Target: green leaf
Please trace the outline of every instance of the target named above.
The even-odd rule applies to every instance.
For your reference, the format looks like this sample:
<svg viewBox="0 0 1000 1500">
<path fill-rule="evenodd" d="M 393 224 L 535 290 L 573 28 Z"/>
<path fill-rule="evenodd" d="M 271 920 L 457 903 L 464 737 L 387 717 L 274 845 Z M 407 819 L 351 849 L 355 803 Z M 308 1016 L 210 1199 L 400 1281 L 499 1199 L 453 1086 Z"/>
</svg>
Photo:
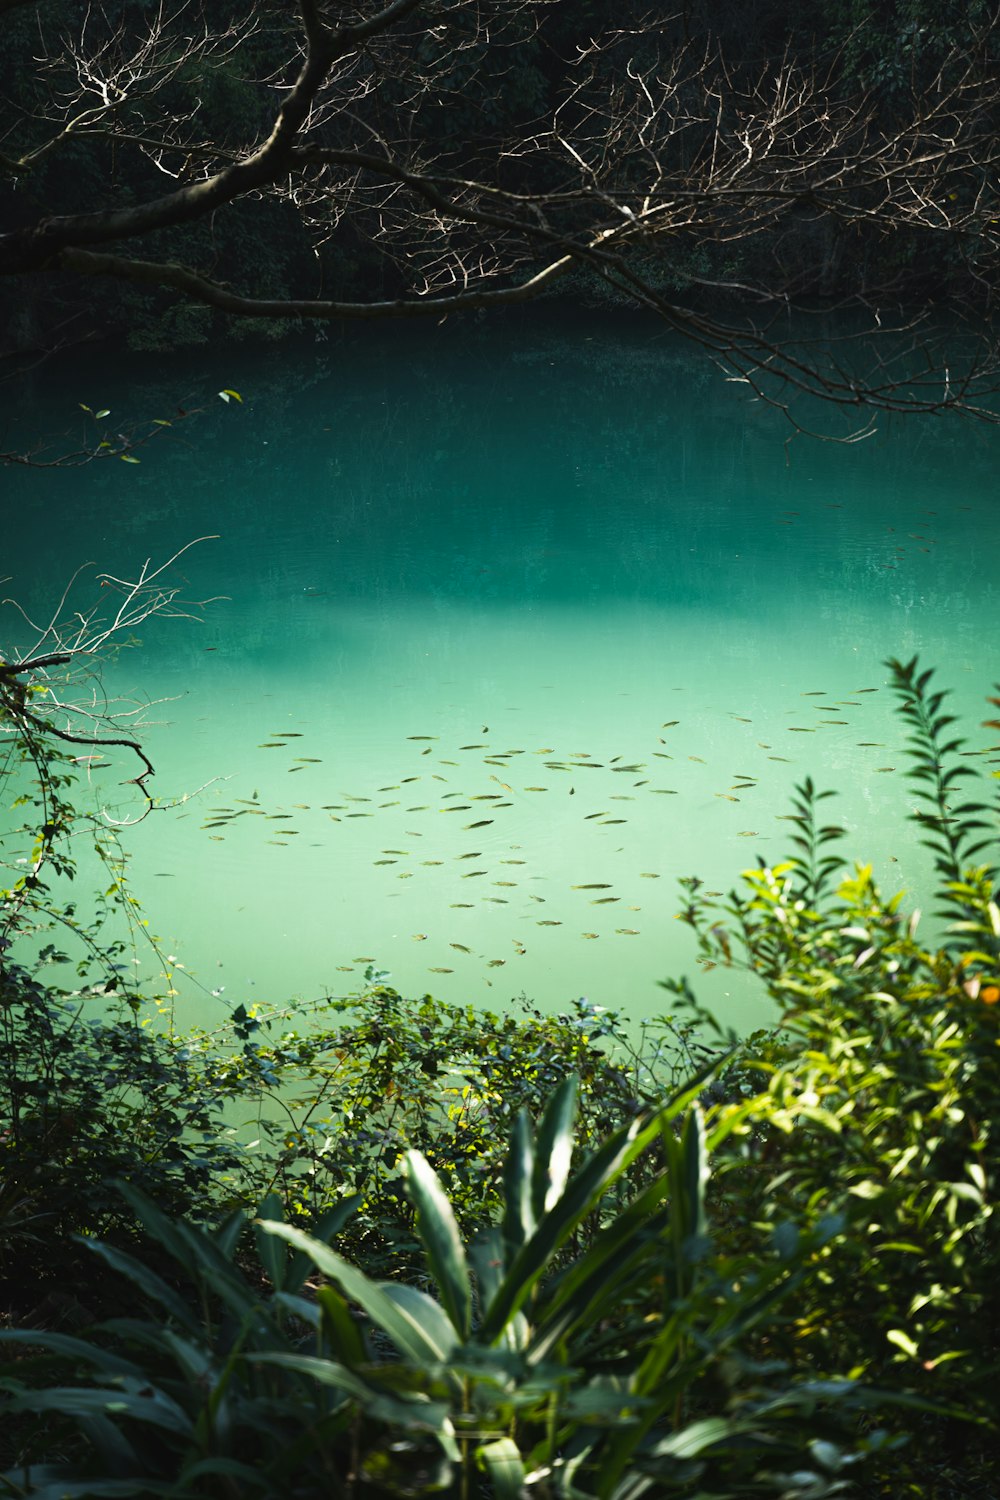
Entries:
<svg viewBox="0 0 1000 1500">
<path fill-rule="evenodd" d="M 228 404 L 230 400 L 234 400 L 241 404 L 243 398 L 239 393 L 232 389 L 227 388 L 218 393 L 220 398 Z"/>
<path fill-rule="evenodd" d="M 408 1150 L 404 1157 L 404 1168 L 409 1196 L 417 1212 L 417 1231 L 426 1250 L 430 1270 L 438 1287 L 443 1305 L 460 1337 L 466 1339 L 471 1329 L 471 1289 L 467 1262 L 453 1211 L 435 1173 L 420 1151 Z"/>
<path fill-rule="evenodd" d="M 900 1349 L 911 1358 L 915 1359 L 919 1357 L 919 1350 L 917 1344 L 902 1329 L 889 1329 L 886 1334 L 887 1340 Z"/>
<path fill-rule="evenodd" d="M 536 1221 L 532 1206 L 532 1188 L 535 1158 L 533 1129 L 527 1111 L 522 1108 L 516 1117 L 503 1171 L 504 1199 L 503 1237 L 508 1265 L 534 1232 Z"/>
<path fill-rule="evenodd" d="M 402 1283 L 387 1284 L 382 1287 L 385 1293 L 404 1313 L 413 1323 L 421 1328 L 430 1343 L 437 1347 L 442 1363 L 452 1357 L 460 1345 L 454 1324 L 435 1300 L 419 1289 Z"/>
<path fill-rule="evenodd" d="M 523 1493 L 525 1470 L 517 1447 L 513 1440 L 505 1437 L 477 1449 L 477 1456 L 489 1476 L 493 1494 L 499 1500 L 519 1500 Z"/>
<path fill-rule="evenodd" d="M 718 1065 L 714 1059 L 676 1094 L 657 1110 L 643 1114 L 628 1122 L 607 1138 L 571 1179 L 563 1194 L 515 1256 L 483 1319 L 481 1336 L 492 1341 L 500 1335 L 509 1317 L 523 1306 L 556 1252 L 593 1208 L 606 1190 L 652 1143 L 660 1133 L 663 1123 L 673 1118 L 697 1096 L 705 1080 Z"/>
<path fill-rule="evenodd" d="M 132 454 L 126 454 L 128 453 L 120 455 L 121 461 L 132 464 L 139 464 L 140 460 Z"/>
<path fill-rule="evenodd" d="M 54 1387 L 41 1391 L 23 1392 L 9 1399 L 8 1410 L 41 1412 L 53 1411 L 65 1416 L 77 1417 L 102 1416 L 128 1416 L 189 1438 L 192 1432 L 192 1423 L 186 1413 L 172 1399 L 145 1382 L 129 1380 L 123 1381 L 121 1389 Z"/>
<path fill-rule="evenodd" d="M 264 1198 L 259 1206 L 257 1218 L 254 1224 L 254 1236 L 261 1263 L 275 1291 L 283 1291 L 290 1258 L 287 1250 L 283 1251 L 275 1237 L 263 1232 L 260 1220 L 282 1221 L 283 1217 L 283 1206 L 281 1198 L 274 1192 Z"/>
<path fill-rule="evenodd" d="M 535 1221 L 539 1220 L 554 1204 L 564 1191 L 571 1165 L 578 1090 L 576 1076 L 570 1075 L 557 1089 L 546 1109 L 537 1129 L 532 1180 L 532 1208 Z"/>
<path fill-rule="evenodd" d="M 450 1458 L 457 1460 L 459 1456 L 447 1403 L 432 1400 L 420 1392 L 409 1394 L 384 1391 L 337 1363 L 314 1356 L 278 1352 L 249 1355 L 248 1359 L 253 1363 L 273 1365 L 296 1371 L 324 1384 L 340 1390 L 360 1403 L 365 1414 L 385 1422 L 402 1426 L 407 1429 L 415 1428 L 432 1431 L 439 1440 Z"/>
<path fill-rule="evenodd" d="M 138 1378 L 142 1372 L 139 1366 L 123 1358 L 75 1336 L 28 1329 L 5 1329 L 0 1329 L 0 1343 L 17 1343 L 47 1349 L 78 1361 L 83 1360 L 110 1375 L 132 1376 Z"/>
<path fill-rule="evenodd" d="M 441 1356 L 440 1349 L 421 1324 L 413 1320 L 410 1310 L 397 1305 L 385 1287 L 372 1281 L 363 1273 L 328 1247 L 293 1226 L 272 1222 L 263 1222 L 260 1227 L 267 1233 L 276 1235 L 305 1252 L 320 1271 L 337 1284 L 349 1299 L 358 1304 L 363 1310 L 391 1340 L 401 1354 L 419 1364 L 439 1364 Z"/>
</svg>

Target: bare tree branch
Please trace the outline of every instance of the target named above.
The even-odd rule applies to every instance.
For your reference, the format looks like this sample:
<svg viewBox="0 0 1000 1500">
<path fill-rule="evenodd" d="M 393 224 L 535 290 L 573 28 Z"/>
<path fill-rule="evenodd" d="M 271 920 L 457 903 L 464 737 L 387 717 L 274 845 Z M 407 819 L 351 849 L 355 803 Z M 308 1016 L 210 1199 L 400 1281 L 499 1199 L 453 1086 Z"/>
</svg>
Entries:
<svg viewBox="0 0 1000 1500">
<path fill-rule="evenodd" d="M 166 291 L 223 314 L 263 319 L 412 318 L 505 307 L 584 280 L 651 311 L 705 350 L 760 398 L 790 409 L 780 390 L 808 392 L 843 406 L 898 411 L 958 409 L 993 418 L 980 393 L 994 382 L 999 362 L 988 326 L 1000 256 L 999 82 L 994 60 L 996 19 L 954 52 L 891 121 L 871 98 L 845 91 L 832 64 L 823 73 L 786 59 L 752 77 L 727 65 L 709 46 L 668 45 L 659 23 L 608 29 L 559 63 L 553 103 L 511 127 L 483 112 L 475 133 L 450 130 L 443 109 L 473 109 L 467 79 L 484 95 L 545 23 L 545 0 L 455 0 L 444 8 L 427 0 L 360 0 L 350 20 L 318 0 L 300 0 L 296 21 L 275 41 L 256 7 L 214 25 L 198 0 L 165 0 L 134 33 L 94 15 L 39 64 L 61 82 L 45 117 L 11 121 L 0 166 L 28 176 L 72 138 L 131 153 L 153 191 L 83 212 L 37 212 L 0 235 L 0 276 L 98 277 Z M 803 268 L 800 247 L 810 238 L 888 246 L 947 245 L 955 284 L 982 308 L 978 354 L 956 379 L 951 356 L 928 369 L 874 367 L 854 376 L 825 349 L 801 339 L 794 345 L 753 313 L 744 318 L 708 310 L 708 289 L 746 308 L 824 293 L 824 265 Z M 360 245 L 386 269 L 387 290 L 321 295 L 240 284 L 223 255 L 206 265 L 185 239 L 195 226 L 266 199 L 285 206 L 309 232 L 320 267 L 327 246 Z M 262 122 L 249 139 L 213 137 L 188 79 L 252 54 L 272 61 L 252 83 Z M 898 270 L 882 284 L 862 282 L 857 299 L 875 336 L 887 326 L 880 304 L 912 295 L 918 280 Z M 930 330 L 913 302 L 902 328 Z M 152 238 L 153 255 L 130 254 L 127 242 Z M 735 252 L 751 270 L 726 271 L 726 257 Z M 18 0 L 0 0 L 0 13 L 18 8 Z M 791 245 L 796 268 L 782 266 Z M 177 186 L 159 192 L 164 174 Z"/>
</svg>

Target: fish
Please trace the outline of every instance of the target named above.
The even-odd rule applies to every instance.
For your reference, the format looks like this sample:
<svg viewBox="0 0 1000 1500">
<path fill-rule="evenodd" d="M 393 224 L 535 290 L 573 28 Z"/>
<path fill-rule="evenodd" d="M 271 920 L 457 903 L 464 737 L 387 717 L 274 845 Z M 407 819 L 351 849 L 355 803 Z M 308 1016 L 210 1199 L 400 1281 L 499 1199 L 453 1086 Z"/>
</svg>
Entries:
<svg viewBox="0 0 1000 1500">
<path fill-rule="evenodd" d="M 452 942 L 448 945 L 457 950 L 466 954 L 471 954 L 472 950 L 462 943 Z"/>
<path fill-rule="evenodd" d="M 450 974 L 454 972 L 454 970 L 450 968 L 438 966 L 431 966 L 428 971 L 429 972 L 440 974 Z"/>
<path fill-rule="evenodd" d="M 602 889 L 611 889 L 611 883 L 592 883 L 573 885 L 570 889 L 577 890 Z"/>
</svg>

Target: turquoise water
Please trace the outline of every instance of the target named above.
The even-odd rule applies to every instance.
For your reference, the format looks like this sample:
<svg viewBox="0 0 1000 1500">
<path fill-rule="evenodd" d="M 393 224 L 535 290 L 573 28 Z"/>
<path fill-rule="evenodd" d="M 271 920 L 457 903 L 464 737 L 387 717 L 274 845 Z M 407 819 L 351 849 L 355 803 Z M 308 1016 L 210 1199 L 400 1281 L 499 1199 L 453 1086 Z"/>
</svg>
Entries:
<svg viewBox="0 0 1000 1500">
<path fill-rule="evenodd" d="M 552 1009 L 581 994 L 640 1018 L 669 1006 L 657 980 L 686 971 L 703 997 L 741 1027 L 768 1014 L 751 982 L 726 970 L 698 975 L 692 935 L 676 921 L 678 877 L 695 872 L 721 891 L 748 865 L 786 852 L 788 793 L 805 774 L 842 791 L 835 815 L 852 830 L 851 853 L 874 861 L 887 886 L 926 894 L 928 862 L 902 817 L 911 805 L 882 659 L 919 653 L 954 689 L 975 746 L 987 746 L 982 699 L 998 675 L 996 432 L 955 421 L 901 423 L 854 447 L 793 441 L 779 414 L 751 403 L 701 356 L 635 323 L 570 324 L 533 317 L 516 323 L 351 331 L 324 339 L 157 361 L 41 367 L 11 417 L 5 445 L 80 428 L 79 402 L 149 418 L 208 402 L 209 410 L 141 451 L 142 464 L 4 472 L 7 593 L 41 611 L 82 561 L 124 577 L 209 533 L 178 565 L 189 599 L 219 596 L 197 621 L 161 619 L 102 673 L 106 690 L 156 701 L 146 714 L 159 798 L 180 803 L 123 832 L 135 888 L 176 969 L 181 1015 L 211 1022 L 230 1003 L 353 990 L 370 962 L 390 972 L 398 989 L 502 1006 L 519 993 Z M 138 810 L 123 761 L 93 775 L 98 799 L 117 818 Z M 220 387 L 239 389 L 243 405 L 218 401 Z M 85 574 L 74 598 L 96 597 Z"/>
</svg>

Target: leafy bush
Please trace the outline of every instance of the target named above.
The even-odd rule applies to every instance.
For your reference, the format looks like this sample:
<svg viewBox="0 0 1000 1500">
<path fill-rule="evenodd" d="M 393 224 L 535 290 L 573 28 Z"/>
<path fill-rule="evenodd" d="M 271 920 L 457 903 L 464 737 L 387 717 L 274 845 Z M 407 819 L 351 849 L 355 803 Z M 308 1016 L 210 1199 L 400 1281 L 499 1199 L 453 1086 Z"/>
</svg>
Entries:
<svg viewBox="0 0 1000 1500">
<path fill-rule="evenodd" d="M 904 913 L 901 896 L 883 897 L 867 865 L 848 870 L 834 852 L 841 830 L 820 824 L 817 794 L 809 781 L 797 790 L 795 855 L 782 865 L 745 872 L 742 888 L 721 905 L 705 900 L 692 881 L 687 916 L 699 934 L 702 952 L 718 963 L 743 963 L 762 977 L 781 1010 L 778 1032 L 751 1040 L 741 1062 L 746 1076 L 760 1079 L 759 1095 L 722 1111 L 740 1142 L 727 1187 L 747 1224 L 778 1225 L 793 1212 L 807 1224 L 844 1212 L 851 1227 L 842 1252 L 802 1285 L 788 1304 L 795 1317 L 768 1345 L 812 1370 L 844 1370 L 973 1414 L 993 1430 L 977 1437 L 964 1423 L 922 1423 L 912 1480 L 915 1494 L 934 1493 L 931 1473 L 952 1493 L 945 1471 L 986 1455 L 996 1443 L 995 1377 L 1000 1361 L 1000 1223 L 994 1210 L 1000 1182 L 1000 912 L 996 900 L 997 867 L 972 863 L 987 852 L 995 859 L 996 813 L 986 801 L 961 795 L 972 774 L 940 694 L 914 663 L 890 663 L 905 722 L 923 839 L 933 851 L 946 930 L 938 945 L 920 939 L 918 912 Z"/>
<path fill-rule="evenodd" d="M 243 1045 L 219 1061 L 219 1036 L 204 1039 L 233 1088 L 257 1096 L 258 1175 L 268 1189 L 280 1192 L 289 1215 L 306 1227 L 345 1191 L 358 1192 L 361 1203 L 349 1226 L 350 1253 L 378 1273 L 402 1271 L 420 1249 L 399 1163 L 404 1150 L 423 1151 L 444 1183 L 463 1233 L 470 1235 L 499 1212 L 506 1138 L 521 1109 L 537 1116 L 565 1077 L 572 1072 L 580 1083 L 579 1151 L 589 1150 L 623 1121 L 670 1092 L 713 1054 L 691 1024 L 680 1025 L 665 1015 L 630 1033 L 619 1014 L 578 999 L 565 1014 L 545 1015 L 523 1004 L 522 1013 L 502 1015 L 425 996 L 408 1000 L 386 984 L 384 976 L 369 970 L 370 986 L 359 996 L 294 1007 L 294 1029 L 285 1029 L 290 1011 L 237 1012 L 234 1028 Z M 635 1189 L 643 1163 L 614 1191 L 623 1196 Z"/>
<path fill-rule="evenodd" d="M 133 1207 L 197 1291 L 196 1307 L 138 1260 L 94 1242 L 92 1252 L 131 1279 L 149 1309 L 143 1317 L 112 1320 L 90 1340 L 26 1331 L 0 1332 L 8 1347 L 47 1350 L 42 1370 L 61 1359 L 65 1384 L 32 1386 L 30 1358 L 5 1379 L 7 1422 L 38 1413 L 77 1424 L 86 1446 L 75 1463 L 34 1462 L 26 1453 L 5 1480 L 16 1495 L 341 1496 L 439 1495 L 627 1500 L 644 1495 L 780 1495 L 786 1500 L 818 1500 L 838 1492 L 853 1463 L 888 1442 L 882 1432 L 851 1442 L 850 1428 L 872 1400 L 854 1381 L 791 1380 L 783 1365 L 752 1365 L 742 1352 L 749 1336 L 775 1322 L 778 1307 L 836 1240 L 838 1221 L 779 1236 L 751 1259 L 715 1255 L 707 1236 L 708 1143 L 697 1109 L 677 1124 L 703 1081 L 697 1078 L 672 1100 L 618 1127 L 572 1175 L 575 1080 L 559 1086 L 535 1131 L 524 1113 L 517 1118 L 504 1168 L 503 1218 L 467 1252 L 442 1184 L 419 1151 L 406 1153 L 405 1173 L 423 1252 L 425 1289 L 374 1280 L 325 1243 L 273 1218 L 256 1225 L 257 1255 L 271 1285 L 265 1293 L 236 1268 L 242 1216 L 232 1216 L 215 1235 L 170 1220 L 130 1190 Z M 632 1202 L 611 1212 L 584 1250 L 557 1271 L 557 1256 L 630 1165 L 652 1152 L 661 1166 Z M 342 1204 L 324 1229 L 338 1231 L 351 1205 Z M 305 1279 L 312 1266 L 327 1279 L 318 1289 Z"/>
</svg>

